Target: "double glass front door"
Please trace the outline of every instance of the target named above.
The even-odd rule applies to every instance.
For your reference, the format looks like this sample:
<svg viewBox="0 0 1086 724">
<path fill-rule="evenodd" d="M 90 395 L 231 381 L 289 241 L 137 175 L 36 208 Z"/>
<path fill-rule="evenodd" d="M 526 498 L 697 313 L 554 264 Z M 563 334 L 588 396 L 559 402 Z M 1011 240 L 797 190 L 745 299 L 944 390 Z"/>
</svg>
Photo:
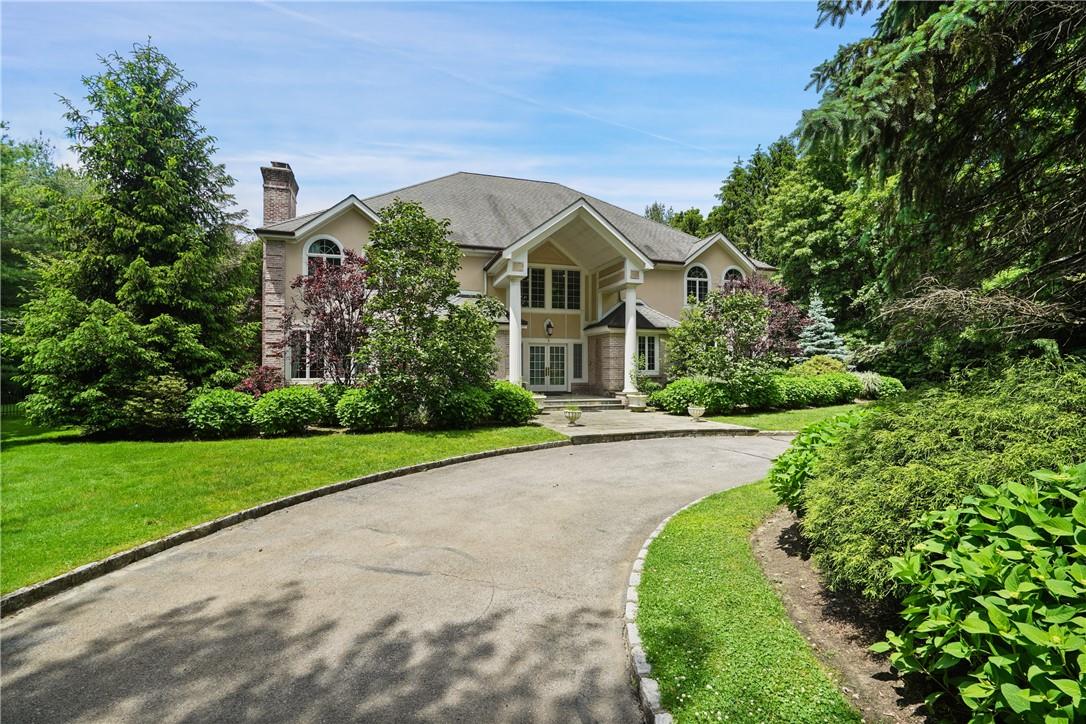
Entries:
<svg viewBox="0 0 1086 724">
<path fill-rule="evenodd" d="M 528 372 L 527 376 L 529 388 L 534 391 L 545 392 L 557 392 L 568 391 L 567 344 L 541 344 L 529 343 L 527 351 Z"/>
</svg>

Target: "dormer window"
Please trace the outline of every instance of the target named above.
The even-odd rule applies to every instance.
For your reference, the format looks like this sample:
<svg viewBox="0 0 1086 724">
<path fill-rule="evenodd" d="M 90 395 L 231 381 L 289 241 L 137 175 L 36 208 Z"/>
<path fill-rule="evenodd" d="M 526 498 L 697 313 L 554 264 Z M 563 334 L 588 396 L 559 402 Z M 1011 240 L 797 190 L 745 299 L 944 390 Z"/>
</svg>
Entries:
<svg viewBox="0 0 1086 724">
<path fill-rule="evenodd" d="M 723 282 L 738 282 L 743 281 L 745 277 L 740 269 L 736 267 L 730 267 L 723 273 Z"/>
<path fill-rule="evenodd" d="M 696 302 L 701 302 L 707 296 L 709 289 L 709 273 L 702 265 L 695 265 L 688 269 L 686 273 L 685 280 L 686 300 L 692 299 Z"/>
<path fill-rule="evenodd" d="M 306 253 L 306 265 L 307 273 L 311 273 L 317 265 L 324 264 L 338 266 L 342 264 L 343 256 L 342 248 L 336 240 L 325 237 L 316 239 L 309 243 Z"/>
</svg>

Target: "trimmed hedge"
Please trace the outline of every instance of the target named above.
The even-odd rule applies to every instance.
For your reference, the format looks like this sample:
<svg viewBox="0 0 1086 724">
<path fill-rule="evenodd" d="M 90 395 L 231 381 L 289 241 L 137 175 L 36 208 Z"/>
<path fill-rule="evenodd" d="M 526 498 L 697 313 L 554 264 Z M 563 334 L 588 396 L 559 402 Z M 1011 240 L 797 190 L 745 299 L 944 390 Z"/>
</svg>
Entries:
<svg viewBox="0 0 1086 724">
<path fill-rule="evenodd" d="M 1086 363 L 1071 357 L 1065 360 L 1025 360 L 1001 372 L 985 372 L 957 378 L 942 388 L 876 404 L 838 444 L 827 449 L 806 489 L 804 531 L 810 541 L 820 570 L 832 587 L 858 590 L 874 600 L 904 594 L 901 583 L 892 579 L 890 558 L 907 554 L 926 532 L 915 526 L 931 511 L 959 505 L 964 497 L 976 494 L 979 485 L 997 483 L 1029 483 L 1031 470 L 1051 469 L 1081 461 L 1086 441 Z"/>
<path fill-rule="evenodd" d="M 255 403 L 254 398 L 247 394 L 227 389 L 216 389 L 199 395 L 188 406 L 185 417 L 197 436 L 203 438 L 218 438 L 238 435 L 246 431 L 251 423 L 251 411 Z"/>
<path fill-rule="evenodd" d="M 502 425 L 524 425 L 538 413 L 538 407 L 530 391 L 507 381 L 496 381 L 489 390 L 491 414 L 495 422 Z"/>
<path fill-rule="evenodd" d="M 725 414 L 743 406 L 750 410 L 778 408 L 787 409 L 816 406 L 825 406 L 849 402 L 856 398 L 862 390 L 861 382 L 851 373 L 832 373 L 817 375 L 791 375 L 769 374 L 750 375 L 742 379 L 726 382 L 716 381 L 703 377 L 681 378 L 672 382 L 664 389 L 652 394 L 648 404 L 673 414 L 686 414 L 687 406 L 695 404 L 706 406 L 706 415 Z"/>
<path fill-rule="evenodd" d="M 302 433 L 308 426 L 318 424 L 328 416 L 328 403 L 318 390 L 310 386 L 298 385 L 272 390 L 265 393 L 254 403 L 251 414 L 252 423 L 263 436 L 271 436 Z"/>
</svg>

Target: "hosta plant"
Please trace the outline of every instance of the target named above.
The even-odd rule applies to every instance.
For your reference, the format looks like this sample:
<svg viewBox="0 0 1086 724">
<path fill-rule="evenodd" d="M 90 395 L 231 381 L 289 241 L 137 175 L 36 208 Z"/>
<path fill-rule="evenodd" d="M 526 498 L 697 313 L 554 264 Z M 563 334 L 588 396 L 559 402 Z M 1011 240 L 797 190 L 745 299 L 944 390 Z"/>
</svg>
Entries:
<svg viewBox="0 0 1086 724">
<path fill-rule="evenodd" d="M 920 523 L 929 533 L 910 554 L 892 559 L 893 575 L 912 589 L 904 601 L 904 630 L 872 648 L 889 652 L 892 665 L 902 672 L 918 672 L 933 677 L 945 691 L 953 693 L 972 713 L 971 722 L 1018 721 L 1052 724 L 1086 721 L 1086 706 L 1082 685 L 1086 664 L 1086 467 L 1085 463 L 1059 470 L 1034 472 L 1032 484 L 1010 482 L 997 487 L 983 485 L 959 506 L 931 513 Z"/>
</svg>

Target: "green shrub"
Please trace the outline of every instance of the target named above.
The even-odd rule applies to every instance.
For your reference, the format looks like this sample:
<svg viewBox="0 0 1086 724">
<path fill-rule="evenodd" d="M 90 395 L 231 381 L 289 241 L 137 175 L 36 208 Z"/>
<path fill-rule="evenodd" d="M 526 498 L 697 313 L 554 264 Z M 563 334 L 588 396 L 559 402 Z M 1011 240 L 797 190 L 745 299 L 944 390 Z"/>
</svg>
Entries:
<svg viewBox="0 0 1086 724">
<path fill-rule="evenodd" d="M 443 428 L 467 428 L 476 427 L 487 422 L 491 416 L 490 394 L 488 389 L 480 386 L 464 385 L 448 391 L 437 400 L 434 409 L 430 411 L 430 425 Z"/>
<path fill-rule="evenodd" d="M 817 465 L 826 448 L 835 444 L 850 430 L 857 425 L 864 410 L 853 410 L 814 423 L 803 429 L 786 451 L 775 460 L 768 476 L 769 485 L 780 501 L 799 516 L 804 514 L 804 495 L 807 483 L 815 474 Z"/>
<path fill-rule="evenodd" d="M 896 378 L 888 375 L 881 375 L 877 392 L 877 399 L 886 399 L 896 397 L 906 392 L 906 388 L 902 382 Z"/>
<path fill-rule="evenodd" d="M 651 404 L 672 414 L 686 416 L 688 407 L 692 405 L 705 406 L 707 415 L 719 414 L 732 408 L 726 392 L 721 385 L 715 384 L 705 377 L 685 377 L 672 382 L 663 389 L 650 396 Z"/>
<path fill-rule="evenodd" d="M 388 397 L 377 385 L 366 388 L 352 388 L 345 391 L 338 401 L 335 410 L 339 424 L 355 432 L 365 432 L 390 426 L 393 421 L 393 407 Z"/>
<path fill-rule="evenodd" d="M 205 386 L 226 389 L 232 389 L 242 382 L 243 376 L 241 373 L 228 369 L 222 369 L 210 375 L 208 378 Z"/>
<path fill-rule="evenodd" d="M 532 419 L 537 413 L 538 407 L 530 392 L 524 388 L 506 381 L 496 381 L 490 389 L 490 407 L 493 420 L 499 424 L 506 425 L 523 425 Z"/>
<path fill-rule="evenodd" d="M 912 591 L 904 600 L 904 630 L 872 648 L 891 652 L 891 663 L 901 672 L 930 674 L 971 709 L 973 723 L 999 720 L 1061 722 L 1086 721 L 1086 704 L 1081 687 L 1086 659 L 1086 467 L 1085 463 L 1057 472 L 1037 471 L 1031 484 L 1011 482 L 998 486 L 978 485 L 976 496 L 966 496 L 961 505 L 929 514 L 916 526 L 926 537 L 907 556 L 891 559 L 893 576 Z"/>
<path fill-rule="evenodd" d="M 825 355 L 816 355 L 799 364 L 792 366 L 788 371 L 788 375 L 818 375 L 830 373 L 839 373 L 847 371 L 846 365 L 841 360 Z"/>
<path fill-rule="evenodd" d="M 806 490 L 804 528 L 820 569 L 831 587 L 855 588 L 876 599 L 904 592 L 890 577 L 890 557 L 904 555 L 920 536 L 912 526 L 930 511 L 955 505 L 989 481 L 1025 482 L 1032 470 L 1074 463 L 1086 446 L 1086 363 L 1072 358 L 1062 361 L 1025 360 L 1006 370 L 961 377 L 944 387 L 877 404 L 837 445 L 828 448 Z"/>
<path fill-rule="evenodd" d="M 186 381 L 174 375 L 162 375 L 149 377 L 131 386 L 128 398 L 121 406 L 121 414 L 115 418 L 126 420 L 125 431 L 130 434 L 155 436 L 175 434 L 184 430 L 186 421 L 185 415 L 191 396 Z"/>
<path fill-rule="evenodd" d="M 255 401 L 250 395 L 228 389 L 215 389 L 200 395 L 191 402 L 186 412 L 186 419 L 197 436 L 203 438 L 228 437 L 243 433 L 251 425 L 251 411 Z"/>
<path fill-rule="evenodd" d="M 320 423 L 328 415 L 327 402 L 317 389 L 310 386 L 297 385 L 272 390 L 263 394 L 255 401 L 251 413 L 252 422 L 261 435 L 270 436 L 304 432 L 308 426 Z"/>
<path fill-rule="evenodd" d="M 328 410 L 327 416 L 321 421 L 323 425 L 334 426 L 338 424 L 338 419 L 336 411 L 336 407 L 345 392 L 352 388 L 348 385 L 336 383 L 322 384 L 318 389 L 319 392 L 326 402 Z"/>
</svg>

